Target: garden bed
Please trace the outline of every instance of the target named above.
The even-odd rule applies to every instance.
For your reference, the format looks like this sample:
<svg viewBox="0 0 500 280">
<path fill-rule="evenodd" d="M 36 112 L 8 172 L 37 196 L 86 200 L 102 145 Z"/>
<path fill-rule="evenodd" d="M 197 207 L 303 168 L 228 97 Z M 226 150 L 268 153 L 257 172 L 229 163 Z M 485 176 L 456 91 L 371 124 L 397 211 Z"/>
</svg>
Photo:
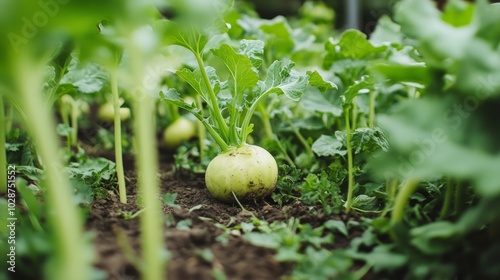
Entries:
<svg viewBox="0 0 500 280">
<path fill-rule="evenodd" d="M 177 194 L 174 207 L 164 205 L 162 209 L 168 223 L 165 227 L 165 239 L 170 257 L 167 267 L 168 279 L 214 279 L 214 269 L 220 270 L 230 279 L 264 279 L 274 280 L 291 274 L 294 262 L 277 262 L 274 258 L 275 250 L 253 245 L 236 232 L 228 234 L 214 224 L 233 225 L 249 221 L 251 215 L 236 204 L 221 203 L 211 196 L 205 186 L 203 174 L 192 174 L 185 170 L 177 172 L 173 171 L 173 160 L 167 151 L 160 150 L 160 154 L 167 155 L 163 157 L 158 176 L 161 183 L 161 196 L 166 193 Z M 110 191 L 108 199 L 95 199 L 90 208 L 90 212 L 86 225 L 87 230 L 95 233 L 94 243 L 97 256 L 96 267 L 109 273 L 108 280 L 137 279 L 139 274 L 126 254 L 118 236 L 135 251 L 133 257 L 140 255 L 140 246 L 138 238 L 140 233 L 138 217 L 126 221 L 122 213 L 134 214 L 141 209 L 136 203 L 137 198 L 135 172 L 127 169 L 126 175 L 130 201 L 125 205 L 120 202 L 117 193 Z M 269 199 L 243 203 L 243 207 L 254 214 L 258 219 L 271 223 L 277 221 L 285 221 L 292 217 L 298 218 L 303 223 L 319 226 L 331 219 L 341 220 L 347 223 L 349 219 L 359 220 L 355 215 L 316 215 L 311 213 L 310 207 L 297 200 L 282 207 Z M 328 249 L 347 248 L 352 238 L 359 236 L 362 232 L 352 232 L 348 238 L 340 234 L 335 236 L 335 241 Z M 208 249 L 214 255 L 208 259 L 203 253 Z M 224 241 L 217 240 L 219 236 L 224 236 Z"/>
</svg>

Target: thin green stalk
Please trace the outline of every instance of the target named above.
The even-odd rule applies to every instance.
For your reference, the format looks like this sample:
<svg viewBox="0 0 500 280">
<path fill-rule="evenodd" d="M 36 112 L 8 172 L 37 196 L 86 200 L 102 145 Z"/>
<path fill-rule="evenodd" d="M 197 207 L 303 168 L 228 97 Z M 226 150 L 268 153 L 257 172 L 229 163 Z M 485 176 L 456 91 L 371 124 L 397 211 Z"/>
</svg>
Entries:
<svg viewBox="0 0 500 280">
<path fill-rule="evenodd" d="M 142 91 L 139 96 L 136 96 L 134 104 L 135 113 L 133 121 L 134 135 L 135 144 L 136 168 L 138 176 L 138 186 L 143 198 L 144 208 L 140 221 L 142 257 L 144 261 L 144 268 L 141 272 L 141 279 L 146 280 L 152 280 L 165 279 L 164 259 L 162 254 L 164 249 L 163 234 L 163 226 L 161 212 L 161 205 L 159 199 L 159 183 L 157 178 L 158 166 L 157 149 L 155 132 L 156 124 L 156 119 L 153 98 Z M 141 90 L 145 90 L 141 87 L 144 74 L 141 53 L 139 49 L 130 49 L 130 55 L 134 83 Z M 130 46 L 135 46 L 134 42 L 130 42 Z"/>
<path fill-rule="evenodd" d="M 261 100 L 263 100 L 266 96 L 270 94 L 272 92 L 269 90 L 265 91 L 267 92 L 262 93 L 247 111 L 245 116 L 243 120 L 241 130 L 242 128 L 241 137 L 242 143 L 246 143 L 246 137 L 248 136 L 249 132 L 249 126 L 251 118 Z"/>
<path fill-rule="evenodd" d="M 353 158 L 351 142 L 351 131 L 350 122 L 349 118 L 350 112 L 349 108 L 347 108 L 345 114 L 345 118 L 346 140 L 347 151 L 348 163 L 348 192 L 346 206 L 346 213 L 350 213 L 349 212 L 352 206 L 352 202 L 353 198 L 352 199 L 355 183 L 354 179 Z"/>
<path fill-rule="evenodd" d="M 44 169 L 45 178 L 45 197 L 49 209 L 48 220 L 52 228 L 53 240 L 55 246 L 54 261 L 50 270 L 49 279 L 64 280 L 70 279 L 79 280 L 86 280 L 90 278 L 90 263 L 87 254 L 81 254 L 88 248 L 84 248 L 84 241 L 82 221 L 75 205 L 69 181 L 61 172 L 62 163 L 59 157 L 55 122 L 52 118 L 42 91 L 44 65 L 39 65 L 28 59 L 29 55 L 20 55 L 20 59 L 17 64 L 18 68 L 16 73 L 21 107 L 27 118 L 26 125 L 33 138 L 38 151 L 46 165 Z"/>
<path fill-rule="evenodd" d="M 14 115 L 14 109 L 12 105 L 8 101 L 6 104 L 4 103 L 5 112 L 4 110 L 5 121 L 4 126 L 6 135 L 10 135 L 9 134 L 12 128 L 12 126 Z"/>
<path fill-rule="evenodd" d="M 143 199 L 145 209 L 141 217 L 141 240 L 143 256 L 145 268 L 141 273 L 144 280 L 151 280 L 164 279 L 164 274 L 162 254 L 163 246 L 163 228 L 162 219 L 160 215 L 161 211 L 160 201 L 158 200 L 159 194 L 159 186 L 157 178 L 157 153 L 155 149 L 156 145 L 155 140 L 153 107 L 154 103 L 151 97 L 145 97 L 145 99 L 136 103 L 136 115 L 134 121 L 134 128 L 136 141 L 137 145 L 136 150 L 136 155 L 138 179 L 138 183 Z"/>
<path fill-rule="evenodd" d="M 74 101 L 72 105 L 71 114 L 71 125 L 72 129 L 71 134 L 71 145 L 74 147 L 76 147 L 78 140 L 78 119 L 80 112 L 78 106 L 78 101 Z"/>
<path fill-rule="evenodd" d="M 390 179 L 392 180 L 387 179 L 385 185 L 386 185 L 386 189 L 387 197 L 386 206 L 384 210 L 381 214 L 381 217 L 383 217 L 392 209 L 394 202 L 397 190 L 398 184 L 398 180 L 396 179 Z"/>
<path fill-rule="evenodd" d="M 357 120 L 358 112 L 357 99 L 355 96 L 352 101 L 352 107 L 351 111 L 352 115 L 352 125 L 351 127 L 353 131 L 357 128 Z"/>
<path fill-rule="evenodd" d="M 127 202 L 127 196 L 125 180 L 122 150 L 121 120 L 120 115 L 120 105 L 118 89 L 118 82 L 117 73 L 115 69 L 110 72 L 110 78 L 112 98 L 114 111 L 114 139 L 115 155 L 116 171 L 118 180 L 119 194 L 121 203 L 126 204 Z"/>
<path fill-rule="evenodd" d="M 407 203 L 411 195 L 415 192 L 419 185 L 420 181 L 415 179 L 407 179 L 398 192 L 396 198 L 394 207 L 391 218 L 391 224 L 394 225 L 403 221 L 404 213 Z"/>
<path fill-rule="evenodd" d="M 197 60 L 200 71 L 204 80 L 205 84 L 208 89 L 209 98 L 210 104 L 209 108 L 212 114 L 213 115 L 223 137 L 223 139 L 228 139 L 229 129 L 223 117 L 220 109 L 218 105 L 216 94 L 213 90 L 212 86 L 205 69 L 204 63 L 200 54 L 195 52 L 195 56 Z"/>
<path fill-rule="evenodd" d="M 0 93 L 0 193 L 5 193 L 7 190 L 7 168 L 6 151 L 5 147 L 6 143 L 6 120 L 4 108 L 3 97 Z"/>
<path fill-rule="evenodd" d="M 375 112 L 375 94 L 373 90 L 372 89 L 369 93 L 369 118 L 368 123 L 369 127 L 373 127 L 374 126 Z"/>
<path fill-rule="evenodd" d="M 273 139 L 285 158 L 284 158 L 288 163 L 290 166 L 294 167 L 296 166 L 294 162 L 290 157 L 287 152 L 286 149 L 281 142 L 277 137 L 278 136 L 274 136 Z"/>
<path fill-rule="evenodd" d="M 201 114 L 195 112 L 191 112 L 191 114 L 197 118 L 202 124 L 208 132 L 211 135 L 222 150 L 222 152 L 225 152 L 231 150 L 231 148 L 221 137 L 214 129 L 203 117 Z"/>
<path fill-rule="evenodd" d="M 200 159 L 203 159 L 205 155 L 205 151 L 206 147 L 205 142 L 206 138 L 206 131 L 204 126 L 202 122 L 198 120 L 197 125 L 198 139 L 199 143 L 199 147 Z M 196 102 L 197 106 L 202 112 L 203 108 L 203 104 L 201 96 L 197 95 L 196 98 Z"/>
<path fill-rule="evenodd" d="M 261 119 L 263 123 L 265 134 L 268 139 L 273 139 L 273 134 L 272 127 L 271 125 L 269 116 L 265 108 L 262 103 L 260 103 L 257 105 L 257 109 L 260 113 Z"/>
<path fill-rule="evenodd" d="M 443 205 L 440 214 L 441 219 L 443 219 L 447 216 L 449 215 L 450 210 L 453 197 L 455 191 L 455 187 L 451 180 L 449 179 L 448 179 L 446 184 L 445 185 L 446 190 Z"/>
<path fill-rule="evenodd" d="M 288 124 L 305 149 L 308 156 L 312 159 L 316 158 L 315 157 L 311 147 L 308 142 L 302 135 L 300 132 L 286 114 L 284 114 L 284 116 Z"/>
<path fill-rule="evenodd" d="M 177 106 L 171 103 L 166 103 L 168 108 L 169 112 L 168 111 L 170 122 L 172 123 L 177 120 L 180 116 Z"/>
<path fill-rule="evenodd" d="M 455 191 L 455 202 L 454 209 L 455 215 L 460 215 L 463 211 L 465 208 L 465 194 L 466 194 L 465 190 L 466 186 L 463 184 L 459 182 L 456 184 Z"/>
</svg>

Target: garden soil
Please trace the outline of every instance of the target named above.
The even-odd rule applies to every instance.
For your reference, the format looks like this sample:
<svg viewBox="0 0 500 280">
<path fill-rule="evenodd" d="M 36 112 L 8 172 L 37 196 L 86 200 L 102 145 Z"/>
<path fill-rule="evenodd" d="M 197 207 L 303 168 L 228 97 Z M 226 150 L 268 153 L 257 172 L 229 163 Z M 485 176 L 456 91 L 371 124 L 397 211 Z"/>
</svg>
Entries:
<svg viewBox="0 0 500 280">
<path fill-rule="evenodd" d="M 351 215 L 329 216 L 311 213 L 310 207 L 298 201 L 294 201 L 282 206 L 277 205 L 269 197 L 264 200 L 242 202 L 243 207 L 249 211 L 243 211 L 239 205 L 222 203 L 212 198 L 205 186 L 204 174 L 193 174 L 186 171 L 173 171 L 173 154 L 159 148 L 160 162 L 158 176 L 160 184 L 160 200 L 167 193 L 176 193 L 175 207 L 163 205 L 165 241 L 169 257 L 165 270 L 168 280 L 190 280 L 225 279 L 214 276 L 214 271 L 222 272 L 228 280 L 266 280 L 289 279 L 295 264 L 278 262 L 273 258 L 275 251 L 271 249 L 252 245 L 236 232 L 228 233 L 218 225 L 235 225 L 251 219 L 250 211 L 259 219 L 271 223 L 275 221 L 285 221 L 292 217 L 299 218 L 302 223 L 308 223 L 316 227 L 331 219 L 350 220 L 359 220 L 359 217 Z M 136 174 L 134 168 L 134 157 L 125 153 L 124 160 L 128 200 L 127 204 L 120 203 L 117 190 L 108 189 L 107 198 L 97 198 L 91 203 L 85 226 L 86 230 L 92 234 L 95 254 L 94 267 L 108 274 L 108 280 L 140 280 L 140 274 L 136 267 L 140 259 L 140 214 L 132 218 L 126 217 L 141 210 L 137 203 L 140 198 L 137 191 Z M 327 249 L 344 248 L 348 246 L 352 238 L 359 236 L 363 232 L 351 232 L 349 238 L 335 234 L 335 243 Z M 104 157 L 114 161 L 113 151 L 100 151 L 90 145 L 84 145 L 87 155 L 94 157 Z M 227 236 L 225 243 L 220 240 L 221 235 Z"/>
<path fill-rule="evenodd" d="M 166 270 L 167 276 L 170 280 L 214 279 L 214 271 L 222 271 L 228 279 L 269 280 L 283 279 L 292 272 L 293 263 L 280 263 L 274 260 L 274 250 L 252 245 L 242 237 L 236 234 L 229 234 L 226 245 L 216 238 L 225 231 L 217 227 L 216 222 L 222 225 L 235 224 L 249 220 L 250 215 L 238 206 L 219 202 L 211 197 L 205 186 L 203 175 L 173 171 L 172 157 L 162 150 L 159 154 L 168 155 L 160 158 L 160 168 L 158 176 L 161 183 L 160 198 L 166 193 L 178 193 L 175 203 L 181 208 L 165 206 L 162 209 L 168 222 L 164 224 L 165 240 L 170 257 Z M 134 213 L 141 209 L 137 206 L 136 178 L 133 166 L 129 165 L 126 172 L 127 187 L 129 192 L 128 205 L 121 204 L 117 193 L 110 191 L 107 199 L 96 199 L 93 204 L 86 225 L 87 230 L 95 232 L 94 242 L 97 258 L 94 266 L 106 272 L 111 280 L 140 279 L 139 274 L 133 264 L 133 258 L 140 256 L 139 230 L 139 218 L 126 220 L 121 212 Z M 323 215 L 312 215 L 307 206 L 295 201 L 281 207 L 269 199 L 257 201 L 244 202 L 243 206 L 258 218 L 269 222 L 286 220 L 290 217 L 300 218 L 300 222 L 318 226 L 328 219 L 341 219 L 347 221 L 347 216 L 327 217 Z M 342 236 L 335 236 L 335 247 L 342 248 L 349 244 L 349 240 Z M 203 257 L 207 248 L 212 252 L 212 257 Z M 187 220 L 191 223 L 188 227 L 181 227 Z M 131 158 L 126 158 L 125 162 L 134 162 Z M 354 233 L 350 238 L 359 234 Z"/>
</svg>

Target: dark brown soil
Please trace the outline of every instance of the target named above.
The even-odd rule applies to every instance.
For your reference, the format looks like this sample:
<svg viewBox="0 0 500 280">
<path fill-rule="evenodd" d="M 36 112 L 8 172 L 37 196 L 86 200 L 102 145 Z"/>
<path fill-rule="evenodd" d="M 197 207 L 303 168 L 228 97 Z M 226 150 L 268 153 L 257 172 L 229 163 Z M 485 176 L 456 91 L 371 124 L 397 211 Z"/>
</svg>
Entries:
<svg viewBox="0 0 500 280">
<path fill-rule="evenodd" d="M 161 198 L 166 192 L 178 194 L 176 202 L 181 208 L 163 207 L 166 219 L 171 223 L 165 223 L 165 241 L 170 257 L 167 268 L 168 279 L 176 280 L 205 279 L 215 279 L 212 275 L 214 269 L 223 272 L 228 279 L 245 279 L 274 280 L 290 274 L 293 268 L 292 263 L 279 263 L 273 259 L 274 254 L 273 250 L 252 245 L 240 236 L 230 234 L 225 245 L 216 238 L 224 232 L 214 224 L 238 223 L 249 219 L 250 215 L 243 211 L 239 206 L 221 203 L 212 198 L 205 187 L 203 176 L 176 173 L 172 171 L 171 158 L 161 158 L 160 170 Z M 94 200 L 87 223 L 87 229 L 95 232 L 95 247 L 97 255 L 95 266 L 107 272 L 109 280 L 140 279 L 138 272 L 132 264 L 131 256 L 137 258 L 140 254 L 139 231 L 139 218 L 126 220 L 121 213 L 128 211 L 134 213 L 141 209 L 136 204 L 137 195 L 136 191 L 135 172 L 129 169 L 126 173 L 129 196 L 127 205 L 120 203 L 116 193 L 110 191 L 108 198 Z M 329 219 L 346 219 L 346 217 L 328 217 L 312 215 L 308 207 L 296 201 L 282 208 L 269 199 L 264 201 L 250 202 L 242 205 L 258 218 L 269 222 L 286 220 L 290 217 L 300 217 L 302 222 L 317 226 Z M 340 236 L 336 236 L 335 247 L 347 247 L 348 240 Z M 178 223 L 189 219 L 192 223 L 188 228 L 182 229 L 177 228 Z M 200 251 L 210 249 L 213 255 L 212 260 L 203 258 Z M 132 253 L 124 254 L 128 246 Z M 190 211 L 194 206 L 196 210 Z"/>
</svg>

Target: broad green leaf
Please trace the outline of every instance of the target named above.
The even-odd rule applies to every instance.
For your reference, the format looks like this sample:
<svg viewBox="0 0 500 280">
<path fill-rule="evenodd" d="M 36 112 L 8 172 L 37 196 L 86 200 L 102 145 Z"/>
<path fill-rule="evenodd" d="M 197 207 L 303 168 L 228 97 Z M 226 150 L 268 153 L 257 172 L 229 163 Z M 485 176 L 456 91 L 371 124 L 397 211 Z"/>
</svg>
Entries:
<svg viewBox="0 0 500 280">
<path fill-rule="evenodd" d="M 341 102 L 339 97 L 335 102 L 329 100 L 325 94 L 323 94 L 317 90 L 308 90 L 303 96 L 301 100 L 302 105 L 305 110 L 309 111 L 332 114 L 334 116 L 341 116 L 343 111 Z"/>
<path fill-rule="evenodd" d="M 233 5 L 234 0 L 216 0 L 212 1 L 196 0 L 180 0 L 169 2 L 170 8 L 176 11 L 176 17 L 173 21 L 165 20 L 156 26 L 162 35 L 166 43 L 175 44 L 180 45 L 190 50 L 197 55 L 201 55 L 208 41 L 215 35 L 226 32 L 228 27 L 225 25 L 224 16 Z"/>
<path fill-rule="evenodd" d="M 374 31 L 370 36 L 370 42 L 376 45 L 381 45 L 391 43 L 402 44 L 403 40 L 403 35 L 401 32 L 401 27 L 397 24 L 392 21 L 389 16 L 385 15 L 379 19 L 376 27 Z"/>
<path fill-rule="evenodd" d="M 279 248 L 282 244 L 281 243 L 281 238 L 278 233 L 267 233 L 249 232 L 244 235 L 244 238 L 252 244 L 256 246 L 266 247 L 267 248 L 275 249 Z"/>
<path fill-rule="evenodd" d="M 466 26 L 458 28 L 451 25 L 443 21 L 441 15 L 434 2 L 430 0 L 403 0 L 397 6 L 395 19 L 401 26 L 403 34 L 404 33 L 412 38 L 419 40 L 419 49 L 426 58 L 431 61 L 433 65 L 444 67 L 448 64 L 442 64 L 445 60 L 462 58 L 466 51 L 466 47 L 475 32 L 475 27 L 471 26 Z"/>
<path fill-rule="evenodd" d="M 186 68 L 176 71 L 176 73 L 179 77 L 185 81 L 206 101 L 208 100 L 208 95 L 209 89 L 208 89 L 201 73 L 199 69 L 196 69 L 192 71 Z M 220 82 L 215 69 L 212 67 L 206 66 L 205 70 L 213 88 L 216 94 L 218 93 L 218 89 L 220 89 Z"/>
<path fill-rule="evenodd" d="M 355 30 L 346 30 L 342 35 L 338 42 L 333 41 L 333 38 L 327 42 L 325 46 L 327 53 L 324 62 L 325 67 L 329 68 L 337 61 L 345 59 L 351 59 L 362 60 L 371 56 L 373 56 L 383 52 L 387 49 L 385 46 L 376 47 L 371 44 L 367 39 L 365 34 L 359 31 Z"/>
<path fill-rule="evenodd" d="M 220 48 L 212 51 L 215 55 L 221 59 L 229 71 L 230 76 L 228 86 L 230 89 L 234 99 L 238 97 L 238 96 L 242 96 L 246 89 L 251 89 L 258 84 L 259 77 L 257 71 L 253 66 L 252 61 L 245 55 L 236 53 L 232 47 L 224 43 Z"/>
<path fill-rule="evenodd" d="M 268 39 L 266 42 L 266 47 L 273 49 L 273 52 L 288 55 L 293 49 L 295 45 L 294 41 L 291 34 L 291 29 L 287 22 L 286 18 L 279 16 L 271 20 L 265 21 L 261 24 L 260 28 L 266 35 Z"/>
<path fill-rule="evenodd" d="M 445 6 L 442 16 L 443 21 L 456 27 L 464 26 L 469 24 L 472 20 L 474 13 L 475 9 L 473 4 L 466 2 L 462 0 L 449 0 Z"/>
<path fill-rule="evenodd" d="M 430 69 L 423 64 L 408 64 L 380 63 L 375 63 L 369 67 L 368 71 L 370 71 L 380 78 L 380 80 L 393 84 L 407 82 L 419 84 L 423 86 L 427 85 L 430 83 L 432 76 L 430 72 Z"/>
<path fill-rule="evenodd" d="M 220 32 L 216 32 L 210 33 L 208 31 L 204 32 L 195 28 L 196 27 L 182 25 L 172 21 L 164 21 L 156 27 L 160 30 L 163 35 L 164 39 L 167 44 L 174 44 L 179 45 L 188 49 L 195 54 L 201 55 L 208 41 L 212 35 L 219 33 Z"/>
<path fill-rule="evenodd" d="M 358 209 L 365 211 L 372 211 L 380 209 L 378 201 L 376 197 L 371 197 L 367 195 L 363 194 L 356 196 L 353 200 L 352 207 Z"/>
<path fill-rule="evenodd" d="M 499 147 L 494 128 L 495 123 L 488 121 L 488 116 L 493 115 L 496 109 L 485 107 L 481 110 L 467 111 L 463 104 L 459 103 L 460 99 L 453 99 L 447 102 L 433 98 L 427 98 L 419 100 L 411 100 L 404 103 L 398 108 L 397 113 L 391 116 L 381 116 L 378 120 L 379 125 L 387 132 L 391 147 L 389 152 L 380 154 L 374 162 L 372 167 L 379 170 L 381 175 L 385 173 L 404 178 L 413 177 L 424 179 L 430 179 L 439 176 L 445 176 L 458 180 L 469 180 L 479 195 L 486 197 L 500 195 L 500 182 L 498 178 L 498 170 L 500 170 L 500 154 L 498 154 Z M 482 129 L 476 128 L 478 122 L 482 122 Z"/>
<path fill-rule="evenodd" d="M 264 42 L 260 40 L 245 40 L 245 39 L 240 41 L 240 46 L 238 50 L 238 53 L 244 55 L 248 57 L 252 63 L 254 67 L 258 68 L 262 63 L 262 57 L 264 53 Z"/>
<path fill-rule="evenodd" d="M 177 91 L 177 90 L 172 88 L 165 92 L 165 91 L 160 92 L 160 95 L 161 99 L 165 100 L 174 104 L 179 107 L 184 109 L 196 115 L 197 115 L 197 108 L 194 103 L 190 104 L 186 103 L 180 96 L 180 95 Z"/>
<path fill-rule="evenodd" d="M 108 78 L 103 68 L 96 64 L 79 65 L 76 59 L 73 59 L 70 64 L 68 68 L 68 72 L 64 75 L 61 81 L 61 85 L 67 84 L 72 85 L 81 93 L 92 93 L 99 92 L 104 86 Z"/>
<path fill-rule="evenodd" d="M 334 89 L 338 89 L 337 85 L 329 81 L 325 81 L 321 75 L 318 71 L 308 71 L 307 73 L 309 76 L 309 84 L 317 88 L 323 93 L 324 93 L 329 90 Z"/>
<path fill-rule="evenodd" d="M 294 65 L 294 63 L 290 61 L 275 61 L 270 65 L 265 81 L 261 85 L 261 89 L 263 92 L 266 91 L 270 93 L 285 94 L 289 98 L 295 101 L 298 101 L 304 92 L 306 88 L 308 81 L 308 75 L 302 75 L 291 70 Z"/>
<path fill-rule="evenodd" d="M 372 78 L 370 77 L 365 76 L 363 80 L 357 81 L 352 85 L 347 88 L 344 93 L 344 95 L 345 99 L 343 101 L 345 105 L 350 104 L 355 97 L 359 94 L 363 92 L 363 93 L 367 93 L 372 90 L 373 90 L 374 82 Z"/>
<path fill-rule="evenodd" d="M 423 252 L 432 255 L 441 254 L 445 253 L 454 247 L 462 234 L 459 228 L 453 223 L 446 221 L 439 221 L 415 228 L 410 231 L 411 239 L 411 244 Z"/>
<path fill-rule="evenodd" d="M 348 231 L 346 225 L 343 221 L 339 220 L 328 220 L 328 221 L 324 223 L 324 227 L 335 232 L 337 232 L 341 233 L 345 236 L 347 237 L 348 235 Z"/>
<path fill-rule="evenodd" d="M 312 148 L 313 152 L 317 154 L 319 156 L 333 156 L 338 155 L 342 156 L 346 155 L 347 151 L 342 149 L 343 145 L 338 139 L 332 136 L 322 135 L 313 143 Z"/>
<path fill-rule="evenodd" d="M 379 150 L 387 151 L 389 148 L 389 144 L 383 131 L 378 127 L 368 128 L 359 128 L 354 131 L 351 135 L 351 141 L 353 149 L 356 154 L 360 153 L 361 151 L 369 153 L 373 153 Z"/>
</svg>

